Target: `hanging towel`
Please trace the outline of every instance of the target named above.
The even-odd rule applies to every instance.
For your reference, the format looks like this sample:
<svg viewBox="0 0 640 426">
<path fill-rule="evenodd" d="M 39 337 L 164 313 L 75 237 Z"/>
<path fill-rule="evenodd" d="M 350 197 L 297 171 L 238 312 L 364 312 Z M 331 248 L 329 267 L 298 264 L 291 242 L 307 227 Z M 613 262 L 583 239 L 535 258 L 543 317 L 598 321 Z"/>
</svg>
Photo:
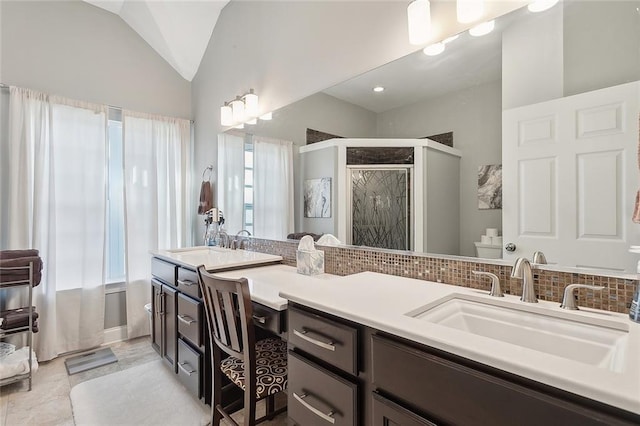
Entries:
<svg viewBox="0 0 640 426">
<path fill-rule="evenodd" d="M 639 189 L 636 196 L 634 212 L 632 218 L 632 222 L 640 224 L 640 191 Z M 640 170 L 640 131 L 639 129 L 638 142 L 639 144 L 638 149 L 638 164 Z M 639 123 L 640 126 L 640 116 L 638 117 Z"/>
<path fill-rule="evenodd" d="M 204 214 L 213 207 L 212 202 L 213 196 L 211 183 L 208 181 L 203 181 L 201 185 L 198 210 L 198 214 L 202 215 Z"/>
</svg>

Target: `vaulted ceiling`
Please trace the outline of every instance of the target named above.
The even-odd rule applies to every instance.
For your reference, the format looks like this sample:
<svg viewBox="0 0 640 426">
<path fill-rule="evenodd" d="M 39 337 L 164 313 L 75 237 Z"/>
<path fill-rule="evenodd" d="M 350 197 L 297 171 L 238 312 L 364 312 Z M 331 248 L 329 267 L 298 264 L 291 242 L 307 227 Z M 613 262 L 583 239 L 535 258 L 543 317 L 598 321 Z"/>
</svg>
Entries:
<svg viewBox="0 0 640 426">
<path fill-rule="evenodd" d="M 83 0 L 88 3 L 118 15 L 135 31 L 184 78 L 189 81 L 194 78 L 206 49 L 221 11 L 230 0 Z"/>
</svg>

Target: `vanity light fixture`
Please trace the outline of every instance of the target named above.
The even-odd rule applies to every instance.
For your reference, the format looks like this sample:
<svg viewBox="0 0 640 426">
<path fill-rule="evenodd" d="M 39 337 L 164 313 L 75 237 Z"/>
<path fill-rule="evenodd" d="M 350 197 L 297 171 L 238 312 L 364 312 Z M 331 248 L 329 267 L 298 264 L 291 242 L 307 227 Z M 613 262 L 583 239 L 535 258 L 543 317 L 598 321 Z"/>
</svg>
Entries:
<svg viewBox="0 0 640 426">
<path fill-rule="evenodd" d="M 267 120 L 272 120 L 272 112 L 269 112 L 264 114 L 259 117 L 260 120 L 269 121 Z"/>
<path fill-rule="evenodd" d="M 470 29 L 469 32 L 470 35 L 476 37 L 483 36 L 490 33 L 495 27 L 495 21 L 491 20 L 478 25 Z"/>
<path fill-rule="evenodd" d="M 532 12 L 541 12 L 549 9 L 554 6 L 558 3 L 558 0 L 536 0 L 527 6 L 529 11 Z"/>
<path fill-rule="evenodd" d="M 445 48 L 445 44 L 442 42 L 438 42 L 440 43 L 435 43 L 428 46 L 423 49 L 423 53 L 426 55 L 431 56 L 435 56 L 440 54 L 444 52 Z"/>
<path fill-rule="evenodd" d="M 231 101 L 227 101 L 220 109 L 220 121 L 222 126 L 233 126 L 244 123 L 253 124 L 257 123 L 257 119 L 259 115 L 259 100 L 258 95 L 255 94 L 253 89 L 250 89 L 249 92 L 237 97 Z"/>
<path fill-rule="evenodd" d="M 407 6 L 409 41 L 413 45 L 418 45 L 426 43 L 429 39 L 431 32 L 431 23 L 430 4 L 429 0 L 414 0 Z"/>
<path fill-rule="evenodd" d="M 382 92 L 386 89 L 385 88 L 381 86 L 377 86 L 372 89 L 375 92 L 380 93 L 378 92 Z"/>
<path fill-rule="evenodd" d="M 475 21 L 479 19 L 483 16 L 484 12 L 484 0 L 457 0 L 456 7 L 457 21 L 461 23 L 469 23 Z"/>
</svg>

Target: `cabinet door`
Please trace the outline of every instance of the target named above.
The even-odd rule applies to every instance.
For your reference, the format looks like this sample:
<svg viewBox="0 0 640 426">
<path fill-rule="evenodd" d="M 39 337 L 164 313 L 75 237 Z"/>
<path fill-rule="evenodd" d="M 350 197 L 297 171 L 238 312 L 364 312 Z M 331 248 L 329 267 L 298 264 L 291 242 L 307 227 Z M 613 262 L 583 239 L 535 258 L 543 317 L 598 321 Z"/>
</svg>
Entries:
<svg viewBox="0 0 640 426">
<path fill-rule="evenodd" d="M 374 392 L 372 395 L 373 397 L 373 426 L 436 426 L 436 424 L 425 419 L 421 416 L 389 400 Z"/>
<path fill-rule="evenodd" d="M 151 297 L 152 303 L 152 319 L 151 342 L 153 349 L 161 355 L 163 350 L 162 343 L 162 320 L 161 322 L 162 314 L 162 285 L 159 281 L 152 279 Z"/>
<path fill-rule="evenodd" d="M 163 328 L 162 338 L 163 348 L 162 354 L 165 360 L 171 367 L 174 372 L 177 372 L 176 368 L 177 348 L 177 291 L 169 286 L 163 285 L 162 288 L 163 312 L 162 318 Z"/>
</svg>

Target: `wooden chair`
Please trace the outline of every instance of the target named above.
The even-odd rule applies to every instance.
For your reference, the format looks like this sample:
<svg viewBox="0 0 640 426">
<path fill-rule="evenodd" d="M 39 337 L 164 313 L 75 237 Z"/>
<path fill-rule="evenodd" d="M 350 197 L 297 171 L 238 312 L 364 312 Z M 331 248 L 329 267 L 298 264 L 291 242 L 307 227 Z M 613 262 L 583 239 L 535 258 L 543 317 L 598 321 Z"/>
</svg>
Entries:
<svg viewBox="0 0 640 426">
<path fill-rule="evenodd" d="M 275 409 L 274 395 L 286 389 L 287 381 L 287 366 L 286 343 L 278 338 L 267 338 L 256 342 L 251 301 L 248 284 L 246 278 L 234 279 L 225 279 L 209 274 L 202 265 L 198 269 L 199 283 L 203 297 L 211 347 L 212 379 L 211 426 L 219 426 L 222 417 L 234 425 L 238 425 L 230 416 L 233 404 L 227 407 L 221 405 L 223 389 L 222 385 L 223 373 L 236 385 L 244 390 L 244 426 L 251 426 L 274 417 L 287 408 Z M 256 402 L 266 398 L 266 415 L 256 420 Z M 223 359 L 223 352 L 230 356 Z"/>
</svg>

